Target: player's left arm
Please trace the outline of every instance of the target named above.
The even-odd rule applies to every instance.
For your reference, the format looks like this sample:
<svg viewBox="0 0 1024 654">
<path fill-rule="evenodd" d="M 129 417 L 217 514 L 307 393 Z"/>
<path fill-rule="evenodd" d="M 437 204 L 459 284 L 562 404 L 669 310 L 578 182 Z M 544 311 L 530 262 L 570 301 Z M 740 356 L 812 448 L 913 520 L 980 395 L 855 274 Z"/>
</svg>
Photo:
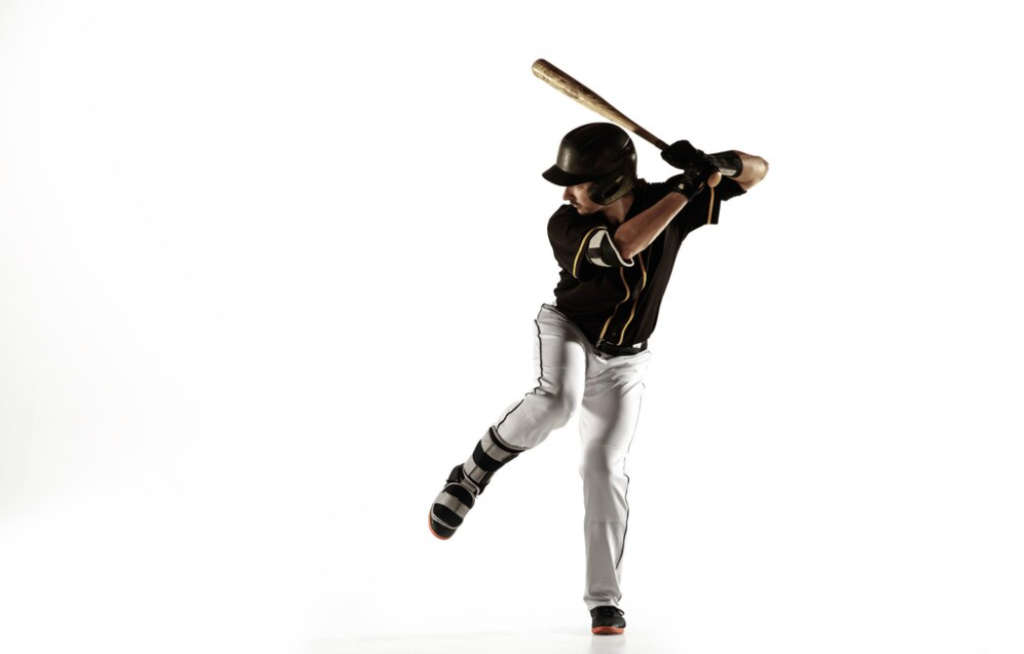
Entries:
<svg viewBox="0 0 1024 654">
<path fill-rule="evenodd" d="M 724 152 L 716 153 L 707 155 L 708 159 L 716 166 L 723 175 L 731 178 L 745 191 L 749 190 L 767 176 L 769 166 L 767 161 L 761 157 L 734 150 Z"/>
</svg>

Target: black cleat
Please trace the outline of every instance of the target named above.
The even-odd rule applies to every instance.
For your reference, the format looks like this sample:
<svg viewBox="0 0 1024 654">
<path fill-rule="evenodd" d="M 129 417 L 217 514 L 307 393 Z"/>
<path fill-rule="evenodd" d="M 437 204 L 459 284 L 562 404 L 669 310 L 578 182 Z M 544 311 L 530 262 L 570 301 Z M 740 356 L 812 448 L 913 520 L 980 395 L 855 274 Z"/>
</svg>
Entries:
<svg viewBox="0 0 1024 654">
<path fill-rule="evenodd" d="M 465 477 L 462 464 L 454 468 L 448 478 L 447 483 L 432 505 L 429 516 L 429 526 L 433 535 L 442 540 L 448 540 L 461 525 L 468 511 L 474 506 L 476 498 L 480 493 L 482 489 L 471 480 Z"/>
<path fill-rule="evenodd" d="M 592 633 L 598 635 L 612 635 L 623 634 L 626 626 L 626 623 L 623 617 L 624 612 L 616 607 L 610 606 L 601 606 L 595 608 L 590 611 L 592 618 Z"/>
</svg>

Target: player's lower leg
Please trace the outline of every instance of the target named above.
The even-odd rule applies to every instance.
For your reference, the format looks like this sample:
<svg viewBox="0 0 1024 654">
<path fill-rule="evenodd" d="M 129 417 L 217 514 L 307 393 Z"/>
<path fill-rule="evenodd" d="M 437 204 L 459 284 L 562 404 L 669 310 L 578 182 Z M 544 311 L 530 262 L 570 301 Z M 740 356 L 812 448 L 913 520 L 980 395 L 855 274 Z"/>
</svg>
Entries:
<svg viewBox="0 0 1024 654">
<path fill-rule="evenodd" d="M 455 467 L 450 474 L 444 487 L 435 500 L 430 510 L 429 525 L 431 532 L 439 539 L 446 540 L 451 537 L 463 522 L 469 510 L 475 505 L 476 499 L 483 491 L 496 471 L 520 454 L 524 450 L 510 446 L 501 439 L 495 428 L 491 427 L 477 444 L 472 455 L 466 462 Z"/>
</svg>

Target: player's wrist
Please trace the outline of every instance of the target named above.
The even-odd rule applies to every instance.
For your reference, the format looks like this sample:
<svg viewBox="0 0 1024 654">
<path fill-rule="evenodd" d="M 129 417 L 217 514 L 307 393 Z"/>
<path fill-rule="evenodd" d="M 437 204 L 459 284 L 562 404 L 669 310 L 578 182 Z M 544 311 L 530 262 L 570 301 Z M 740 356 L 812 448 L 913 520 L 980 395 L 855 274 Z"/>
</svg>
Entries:
<svg viewBox="0 0 1024 654">
<path fill-rule="evenodd" d="M 687 170 L 680 174 L 671 177 L 666 180 L 670 191 L 682 195 L 689 201 L 698 195 L 706 186 L 709 178 L 712 173 L 716 172 L 715 168 L 709 165 L 705 165 Z"/>
<path fill-rule="evenodd" d="M 742 159 L 736 151 L 732 150 L 718 153 L 714 153 L 707 155 L 708 160 L 715 166 L 722 175 L 733 178 L 737 177 L 743 172 L 743 164 Z"/>
</svg>

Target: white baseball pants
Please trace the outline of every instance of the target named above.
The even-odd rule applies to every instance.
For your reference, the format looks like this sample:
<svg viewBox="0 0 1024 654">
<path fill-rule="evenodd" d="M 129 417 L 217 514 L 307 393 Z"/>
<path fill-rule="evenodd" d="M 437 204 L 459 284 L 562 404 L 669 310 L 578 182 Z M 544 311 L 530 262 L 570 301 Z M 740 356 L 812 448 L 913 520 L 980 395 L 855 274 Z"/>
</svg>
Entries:
<svg viewBox="0 0 1024 654">
<path fill-rule="evenodd" d="M 611 356 L 595 350 L 579 328 L 552 305 L 543 304 L 536 320 L 538 338 L 534 350 L 534 363 L 539 385 L 521 400 L 509 406 L 492 428 L 504 443 L 522 451 L 536 447 L 554 430 L 563 426 L 578 412 L 582 448 L 580 470 L 583 481 L 585 510 L 586 584 L 584 597 L 588 610 L 598 606 L 617 606 L 621 598 L 620 573 L 628 520 L 626 457 L 637 426 L 645 386 L 643 380 L 651 358 L 650 349 L 634 355 Z"/>
</svg>

